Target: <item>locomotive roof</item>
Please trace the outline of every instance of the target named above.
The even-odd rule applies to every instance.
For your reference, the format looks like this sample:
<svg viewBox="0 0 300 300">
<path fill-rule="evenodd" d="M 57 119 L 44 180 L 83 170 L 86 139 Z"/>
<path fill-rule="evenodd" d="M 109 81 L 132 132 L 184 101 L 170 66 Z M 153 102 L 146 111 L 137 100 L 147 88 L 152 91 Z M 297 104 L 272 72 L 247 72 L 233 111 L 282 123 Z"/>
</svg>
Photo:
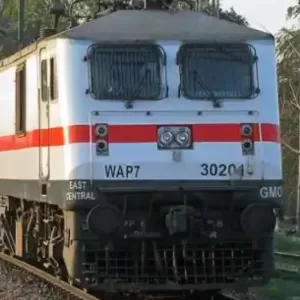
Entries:
<svg viewBox="0 0 300 300">
<path fill-rule="evenodd" d="M 181 11 L 175 12 L 156 10 L 144 10 L 140 11 L 134 10 L 121 10 L 110 14 L 89 22 L 84 23 L 76 27 L 56 35 L 56 37 L 63 37 L 73 39 L 91 40 L 95 42 L 99 41 L 116 41 L 125 40 L 130 41 L 141 40 L 172 40 L 212 42 L 227 41 L 234 42 L 259 39 L 274 38 L 271 34 L 260 31 L 228 21 L 222 20 L 212 17 L 200 12 L 186 11 Z"/>
</svg>

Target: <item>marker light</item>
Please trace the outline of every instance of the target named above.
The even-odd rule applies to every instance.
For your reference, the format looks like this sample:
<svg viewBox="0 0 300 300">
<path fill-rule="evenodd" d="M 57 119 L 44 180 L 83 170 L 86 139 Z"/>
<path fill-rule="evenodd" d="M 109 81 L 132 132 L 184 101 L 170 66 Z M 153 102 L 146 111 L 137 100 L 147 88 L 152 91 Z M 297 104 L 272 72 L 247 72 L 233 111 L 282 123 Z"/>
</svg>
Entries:
<svg viewBox="0 0 300 300">
<path fill-rule="evenodd" d="M 252 131 L 252 126 L 249 124 L 243 124 L 241 127 L 241 134 L 248 137 L 252 135 L 253 129 Z"/>
<path fill-rule="evenodd" d="M 108 133 L 108 128 L 106 124 L 98 124 L 95 129 L 95 132 L 98 137 L 105 137 Z"/>
<path fill-rule="evenodd" d="M 247 139 L 242 142 L 242 146 L 243 152 L 247 153 L 251 151 L 252 151 L 253 147 L 253 143 L 252 140 L 248 139 Z"/>
<path fill-rule="evenodd" d="M 106 141 L 104 140 L 98 140 L 96 144 L 96 147 L 97 151 L 102 152 L 106 152 L 108 149 L 108 145 Z"/>
</svg>

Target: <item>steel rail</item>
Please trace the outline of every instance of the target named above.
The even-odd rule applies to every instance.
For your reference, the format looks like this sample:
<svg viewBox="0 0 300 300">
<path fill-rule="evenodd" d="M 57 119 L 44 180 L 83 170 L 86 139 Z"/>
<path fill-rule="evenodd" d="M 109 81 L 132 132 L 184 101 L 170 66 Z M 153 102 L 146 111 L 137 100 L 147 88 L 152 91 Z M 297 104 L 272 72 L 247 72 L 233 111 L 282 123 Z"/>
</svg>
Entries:
<svg viewBox="0 0 300 300">
<path fill-rule="evenodd" d="M 232 294 L 231 292 L 226 292 L 222 291 L 220 292 L 215 296 L 214 300 L 241 300 L 246 298 L 241 298 L 240 296 Z"/>
<path fill-rule="evenodd" d="M 297 259 L 299 259 L 300 261 L 300 254 L 295 254 L 291 253 L 281 252 L 276 251 L 275 253 L 274 251 L 275 256 L 282 257 Z"/>
</svg>

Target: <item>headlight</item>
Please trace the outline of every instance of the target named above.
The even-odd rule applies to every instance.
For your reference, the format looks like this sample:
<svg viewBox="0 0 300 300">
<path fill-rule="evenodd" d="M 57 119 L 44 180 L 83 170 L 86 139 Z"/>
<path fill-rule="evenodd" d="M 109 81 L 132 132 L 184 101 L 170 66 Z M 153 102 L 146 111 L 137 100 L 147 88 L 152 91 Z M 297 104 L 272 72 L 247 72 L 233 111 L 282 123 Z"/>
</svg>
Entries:
<svg viewBox="0 0 300 300">
<path fill-rule="evenodd" d="M 191 129 L 189 126 L 179 125 L 181 126 L 172 125 L 170 126 L 160 126 L 157 131 L 157 140 L 158 148 L 161 149 L 191 149 L 192 147 L 192 138 Z"/>
<path fill-rule="evenodd" d="M 159 143 L 164 146 L 170 145 L 174 139 L 174 137 L 172 133 L 170 131 L 166 130 L 162 132 L 159 136 Z"/>
<path fill-rule="evenodd" d="M 176 135 L 176 142 L 181 146 L 185 146 L 190 143 L 190 136 L 188 132 L 186 131 L 179 131 Z"/>
</svg>

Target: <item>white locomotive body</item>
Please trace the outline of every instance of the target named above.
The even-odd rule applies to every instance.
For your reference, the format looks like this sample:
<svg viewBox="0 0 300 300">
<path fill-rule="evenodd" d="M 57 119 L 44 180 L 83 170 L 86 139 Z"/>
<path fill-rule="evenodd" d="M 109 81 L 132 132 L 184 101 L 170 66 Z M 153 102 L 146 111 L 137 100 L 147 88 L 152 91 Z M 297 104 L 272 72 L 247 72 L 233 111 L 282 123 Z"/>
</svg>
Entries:
<svg viewBox="0 0 300 300">
<path fill-rule="evenodd" d="M 120 11 L 37 42 L 0 63 L 0 193 L 11 199 L 25 199 L 31 203 L 42 203 L 62 209 L 64 217 L 64 242 L 61 257 L 54 257 L 55 261 L 64 260 L 69 278 L 105 289 L 105 280 L 115 280 L 119 276 L 120 284 L 115 282 L 116 290 L 129 289 L 134 282 L 138 290 L 158 290 L 216 289 L 239 284 L 239 279 L 254 277 L 268 278 L 272 267 L 269 257 L 272 249 L 272 239 L 260 234 L 272 235 L 274 219 L 273 209 L 280 208 L 282 203 L 282 176 L 275 47 L 274 38 L 265 33 L 193 12 Z M 139 257 L 135 258 L 131 251 L 129 261 L 140 265 L 134 269 L 124 257 L 120 258 L 121 264 L 127 271 L 112 262 L 111 268 L 100 263 L 108 252 L 115 253 L 116 249 L 107 249 L 112 236 L 121 243 L 118 247 L 127 253 L 127 244 L 139 239 Z M 175 270 L 171 244 L 179 248 L 183 240 L 193 245 L 186 250 L 199 257 L 199 271 L 184 271 L 180 266 Z M 247 270 L 241 276 L 227 265 L 227 259 L 241 260 Z M 205 262 L 212 271 L 217 264 L 220 277 L 205 274 Z M 216 245 L 215 263 L 210 262 L 208 255 L 212 244 Z M 142 248 L 151 241 L 147 255 L 151 258 L 142 258 Z M 23 245 L 17 245 L 16 254 L 23 256 L 26 251 Z M 173 289 L 165 280 L 173 281 L 177 284 Z M 257 240 L 259 245 L 254 250 L 252 240 Z M 170 245 L 159 241 L 170 238 Z M 240 254 L 244 249 L 250 256 Z M 83 248 L 87 256 L 80 256 Z"/>
</svg>

